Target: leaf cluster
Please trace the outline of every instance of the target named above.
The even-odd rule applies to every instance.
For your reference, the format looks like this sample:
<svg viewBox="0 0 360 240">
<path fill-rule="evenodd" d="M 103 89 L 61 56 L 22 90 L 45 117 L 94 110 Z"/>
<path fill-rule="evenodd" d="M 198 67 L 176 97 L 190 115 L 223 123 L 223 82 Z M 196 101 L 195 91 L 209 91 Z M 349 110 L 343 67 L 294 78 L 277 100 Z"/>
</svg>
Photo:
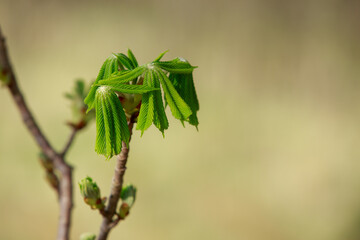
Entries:
<svg viewBox="0 0 360 240">
<path fill-rule="evenodd" d="M 186 122 L 197 127 L 198 125 L 197 111 L 199 110 L 199 105 L 194 84 L 192 72 L 196 68 L 183 58 L 177 58 L 170 61 L 160 61 L 166 52 L 163 53 L 153 61 L 143 65 L 139 65 L 132 51 L 129 49 L 127 55 L 120 53 L 115 53 L 108 57 L 103 64 L 96 79 L 84 101 L 88 106 L 88 111 L 95 109 L 96 115 L 96 126 L 97 130 L 95 151 L 109 158 L 120 153 L 122 146 L 122 142 L 128 144 L 130 138 L 130 134 L 127 123 L 129 119 L 135 116 L 137 123 L 136 129 L 141 131 L 141 135 L 153 124 L 163 133 L 170 126 L 165 111 L 165 107 L 164 100 L 169 107 L 173 116 L 178 119 L 183 123 Z"/>
</svg>

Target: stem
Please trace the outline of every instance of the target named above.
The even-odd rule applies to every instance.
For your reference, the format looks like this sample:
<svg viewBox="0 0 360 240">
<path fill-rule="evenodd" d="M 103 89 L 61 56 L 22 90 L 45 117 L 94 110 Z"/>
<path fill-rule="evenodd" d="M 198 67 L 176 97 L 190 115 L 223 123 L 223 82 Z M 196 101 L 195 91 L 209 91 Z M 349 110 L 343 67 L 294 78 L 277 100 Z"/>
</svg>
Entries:
<svg viewBox="0 0 360 240">
<path fill-rule="evenodd" d="M 43 153 L 45 154 L 54 165 L 55 169 L 60 172 L 60 182 L 58 192 L 58 196 L 60 208 L 58 228 L 57 240 L 68 240 L 69 236 L 71 221 L 71 214 L 73 203 L 72 180 L 72 167 L 67 163 L 62 155 L 55 151 L 39 127 L 26 103 L 17 83 L 16 78 L 9 60 L 5 41 L 0 28 L 0 69 L 2 69 L 2 74 L 9 78 L 10 81 L 7 86 L 22 117 L 23 121 Z M 65 149 L 65 153 L 70 146 Z M 73 139 L 74 135 L 70 138 Z M 70 143 L 71 145 L 72 139 Z"/>
<path fill-rule="evenodd" d="M 61 158 L 63 160 L 60 165 L 55 164 L 56 169 L 58 169 L 61 173 L 59 190 L 59 203 L 60 207 L 59 218 L 57 240 L 69 240 L 69 235 L 71 223 L 71 216 L 73 204 L 73 197 L 72 174 L 72 169 L 70 165 L 66 164 L 66 162 Z"/>
<path fill-rule="evenodd" d="M 76 135 L 79 130 L 79 129 L 73 127 L 72 130 L 72 131 L 68 140 L 62 152 L 61 151 L 61 156 L 64 157 L 65 157 L 66 154 L 70 148 Z"/>
<path fill-rule="evenodd" d="M 117 160 L 115 168 L 115 172 L 112 181 L 111 191 L 108 204 L 105 208 L 104 214 L 103 215 L 103 219 L 98 237 L 98 240 L 106 240 L 112 228 L 116 226 L 119 221 L 118 219 L 113 219 L 116 212 L 117 205 L 119 200 L 123 182 L 124 175 L 126 170 L 126 165 L 128 157 L 129 149 L 125 142 L 122 142 L 122 148 L 121 153 L 117 156 Z M 128 121 L 128 125 L 130 133 L 130 142 L 131 138 L 134 120 L 132 119 Z"/>
</svg>

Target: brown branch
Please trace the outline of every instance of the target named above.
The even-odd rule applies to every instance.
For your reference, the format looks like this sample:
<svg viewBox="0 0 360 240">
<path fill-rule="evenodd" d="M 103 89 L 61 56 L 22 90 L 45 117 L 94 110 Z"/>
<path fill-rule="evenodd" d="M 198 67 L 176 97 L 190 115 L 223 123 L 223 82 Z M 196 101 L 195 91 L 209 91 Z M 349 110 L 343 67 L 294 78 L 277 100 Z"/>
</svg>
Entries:
<svg viewBox="0 0 360 240">
<path fill-rule="evenodd" d="M 116 215 L 116 219 L 112 221 L 114 222 L 110 223 L 109 228 L 111 229 L 115 227 L 120 221 L 121 220 L 123 219 L 117 214 Z"/>
<path fill-rule="evenodd" d="M 61 152 L 61 156 L 64 157 L 65 157 L 66 154 L 70 148 L 76 135 L 79 130 L 80 129 L 76 128 L 73 127 L 69 138 L 65 146 Z"/>
<path fill-rule="evenodd" d="M 112 182 L 111 191 L 108 203 L 106 207 L 103 215 L 103 219 L 98 237 L 98 240 L 106 240 L 112 228 L 116 226 L 120 220 L 119 217 L 117 219 L 113 219 L 116 214 L 116 210 L 120 195 L 123 183 L 123 179 L 126 169 L 126 165 L 128 157 L 129 149 L 125 142 L 122 142 L 122 148 L 121 153 L 117 156 L 117 160 L 115 168 L 115 171 Z M 130 136 L 131 138 L 133 125 L 135 123 L 133 118 L 128 122 L 128 126 L 130 131 Z"/>
<path fill-rule="evenodd" d="M 60 208 L 57 240 L 69 240 L 69 235 L 71 220 L 71 212 L 73 204 L 72 193 L 72 169 L 70 165 L 65 162 L 64 158 L 60 154 L 56 152 L 40 129 L 26 103 L 17 83 L 16 78 L 9 59 L 4 37 L 3 36 L 0 27 L 0 68 L 2 71 L 0 74 L 8 78 L 9 82 L 7 86 L 20 112 L 24 123 L 32 135 L 42 151 L 54 164 L 54 168 L 60 172 L 60 183 L 58 191 L 58 195 Z"/>
</svg>

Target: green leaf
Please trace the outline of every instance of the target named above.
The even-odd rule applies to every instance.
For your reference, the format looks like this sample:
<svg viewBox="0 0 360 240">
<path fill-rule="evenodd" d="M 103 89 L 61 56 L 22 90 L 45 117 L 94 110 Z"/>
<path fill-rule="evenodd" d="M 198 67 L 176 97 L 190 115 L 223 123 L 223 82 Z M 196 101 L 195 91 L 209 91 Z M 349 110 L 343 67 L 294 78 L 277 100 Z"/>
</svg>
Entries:
<svg viewBox="0 0 360 240">
<path fill-rule="evenodd" d="M 105 137 L 106 151 L 104 155 L 107 156 L 108 159 L 115 155 L 116 149 L 117 148 L 116 143 L 116 137 L 114 137 L 114 133 L 116 136 L 116 132 L 114 130 L 114 119 L 112 116 L 113 113 L 111 108 L 109 98 L 105 98 L 102 102 L 101 100 L 104 119 L 105 131 Z"/>
<path fill-rule="evenodd" d="M 117 54 L 113 54 L 122 65 L 129 70 L 131 70 L 135 68 L 135 65 L 133 63 L 125 54 L 121 53 L 115 53 Z"/>
<path fill-rule="evenodd" d="M 169 50 L 167 50 L 165 51 L 158 56 L 154 61 L 155 62 L 157 62 L 161 60 L 162 58 Z"/>
<path fill-rule="evenodd" d="M 142 85 L 138 85 L 120 84 L 109 84 L 105 85 L 108 86 L 112 88 L 112 90 L 123 93 L 136 94 L 141 94 L 146 93 L 152 91 L 160 90 L 160 88 L 156 88 L 148 86 Z M 101 86 L 100 84 L 99 86 Z"/>
<path fill-rule="evenodd" d="M 190 65 L 185 59 L 181 58 L 177 58 L 171 61 L 155 62 L 154 63 L 155 65 L 169 72 L 169 73 L 186 74 L 192 73 L 192 72 L 196 67 Z"/>
<path fill-rule="evenodd" d="M 168 129 L 169 125 L 167 117 L 165 111 L 162 95 L 161 91 L 156 91 L 151 93 L 154 95 L 154 104 L 155 108 L 154 113 L 154 118 L 153 122 L 156 127 L 162 132 L 162 133 L 164 137 L 164 130 Z M 151 81 L 154 85 L 154 87 L 160 87 L 160 84 L 156 71 L 150 71 L 151 75 Z"/>
<path fill-rule="evenodd" d="M 137 122 L 137 129 L 141 131 L 141 136 L 144 132 L 144 131 L 150 127 L 152 122 L 161 132 L 164 136 L 164 130 L 168 129 L 168 121 L 165 112 L 162 97 L 161 91 L 151 91 L 153 92 L 146 93 L 142 95 L 142 101 L 140 111 Z M 147 70 L 144 75 L 144 85 L 150 86 L 156 88 L 160 88 L 160 83 L 155 70 Z"/>
<path fill-rule="evenodd" d="M 104 85 L 110 85 L 113 87 L 121 87 L 122 84 L 129 82 L 140 76 L 145 70 L 146 68 L 142 66 L 141 66 L 129 71 L 128 71 L 125 73 L 120 72 L 119 74 L 111 76 L 112 77 L 102 80 L 99 81 L 99 84 Z"/>
<path fill-rule="evenodd" d="M 88 112 L 94 108 L 94 104 L 96 91 L 98 87 L 97 85 L 100 80 L 111 77 L 113 74 L 118 72 L 119 62 L 118 64 L 117 59 L 115 56 L 111 55 L 105 61 L 102 66 L 96 79 L 87 96 L 84 101 L 88 106 L 87 112 Z"/>
<path fill-rule="evenodd" d="M 100 86 L 96 92 L 96 119 L 97 133 L 95 151 L 100 154 L 105 155 L 108 159 L 115 155 L 119 154 L 121 152 L 122 142 L 123 141 L 128 144 L 130 136 L 125 114 L 121 105 L 120 101 L 115 93 L 111 89 L 110 87 L 104 86 Z"/>
<path fill-rule="evenodd" d="M 91 88 L 87 96 L 84 101 L 84 103 L 88 105 L 88 109 L 87 112 L 94 108 L 95 95 L 96 93 L 97 87 L 91 87 Z M 100 69 L 99 73 L 94 83 L 96 85 L 101 78 L 102 80 L 104 75 L 105 69 L 108 63 L 108 59 L 107 58 Z"/>
<path fill-rule="evenodd" d="M 105 131 L 105 127 L 104 118 L 102 101 L 100 99 L 98 100 L 97 100 L 95 105 L 96 119 L 96 134 L 95 153 L 96 151 L 99 155 L 100 154 L 106 155 L 106 144 Z"/>
<path fill-rule="evenodd" d="M 128 56 L 131 61 L 132 62 L 134 67 L 138 67 L 138 63 L 133 53 L 129 48 L 128 51 Z"/>
<path fill-rule="evenodd" d="M 169 77 L 170 80 L 179 94 L 190 108 L 193 114 L 189 117 L 188 122 L 192 125 L 196 126 L 197 127 L 199 123 L 198 121 L 197 114 L 196 114 L 199 109 L 199 104 L 195 88 L 192 74 L 170 74 Z"/>
<path fill-rule="evenodd" d="M 164 91 L 166 100 L 169 105 L 169 106 L 174 117 L 182 121 L 188 119 L 188 118 L 192 113 L 191 109 L 190 108 L 180 96 L 174 87 L 169 79 L 163 71 L 159 69 L 156 69 L 157 73 L 162 86 Z"/>
<path fill-rule="evenodd" d="M 137 128 L 135 129 L 141 130 L 141 136 L 143 135 L 144 131 L 150 127 L 153 121 L 154 115 L 154 93 L 150 92 L 152 93 L 147 93 L 143 94 L 142 99 L 140 110 L 137 122 Z M 147 70 L 144 75 L 144 86 L 151 88 L 153 88 L 154 85 L 151 78 L 151 73 Z"/>
<path fill-rule="evenodd" d="M 118 68 L 119 64 L 117 60 L 116 56 L 112 55 L 108 57 L 108 62 L 105 68 L 105 73 L 104 71 L 103 79 L 108 78 L 113 74 L 113 73 L 118 72 Z"/>
</svg>

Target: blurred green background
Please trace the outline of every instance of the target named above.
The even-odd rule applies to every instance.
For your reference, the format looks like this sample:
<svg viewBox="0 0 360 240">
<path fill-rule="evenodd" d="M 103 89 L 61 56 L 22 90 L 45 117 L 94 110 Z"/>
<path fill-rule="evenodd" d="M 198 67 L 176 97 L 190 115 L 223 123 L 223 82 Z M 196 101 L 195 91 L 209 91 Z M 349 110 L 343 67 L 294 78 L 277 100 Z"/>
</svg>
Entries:
<svg viewBox="0 0 360 240">
<path fill-rule="evenodd" d="M 177 240 L 189 239 L 266 240 L 360 240 L 360 25 L 360 0 L 318 0 L 290 1 L 280 0 L 166 1 L 160 0 L 106 1 L 0 0 L 0 24 L 7 39 L 11 59 L 25 96 L 38 121 L 54 146 L 61 149 L 70 131 L 64 123 L 70 119 L 69 103 L 63 96 L 73 85 L 73 80 L 80 77 L 90 81 L 95 78 L 104 59 L 113 52 L 123 52 L 131 48 L 141 64 L 152 60 L 165 50 L 171 50 L 163 59 L 181 56 L 200 67 L 193 73 L 200 103 L 199 132 L 172 119 L 164 140 L 154 126 L 141 137 L 137 130 L 133 136 L 126 180 L 138 186 L 138 198 L 129 218 L 112 232 L 111 239 L 138 239 Z M 44 180 L 44 172 L 36 158 L 38 149 L 22 123 L 18 112 L 7 90 L 0 90 L 0 207 L 0 239 L 55 239 L 58 211 L 55 194 Z M 95 128 L 93 124 L 78 136 L 68 156 L 69 162 L 75 166 L 74 178 L 75 183 L 88 174 L 97 181 L 104 195 L 108 196 L 115 160 L 108 161 L 94 152 Z M 77 239 L 82 232 L 98 232 L 101 217 L 84 204 L 76 187 L 72 231 L 72 239 Z"/>
</svg>

